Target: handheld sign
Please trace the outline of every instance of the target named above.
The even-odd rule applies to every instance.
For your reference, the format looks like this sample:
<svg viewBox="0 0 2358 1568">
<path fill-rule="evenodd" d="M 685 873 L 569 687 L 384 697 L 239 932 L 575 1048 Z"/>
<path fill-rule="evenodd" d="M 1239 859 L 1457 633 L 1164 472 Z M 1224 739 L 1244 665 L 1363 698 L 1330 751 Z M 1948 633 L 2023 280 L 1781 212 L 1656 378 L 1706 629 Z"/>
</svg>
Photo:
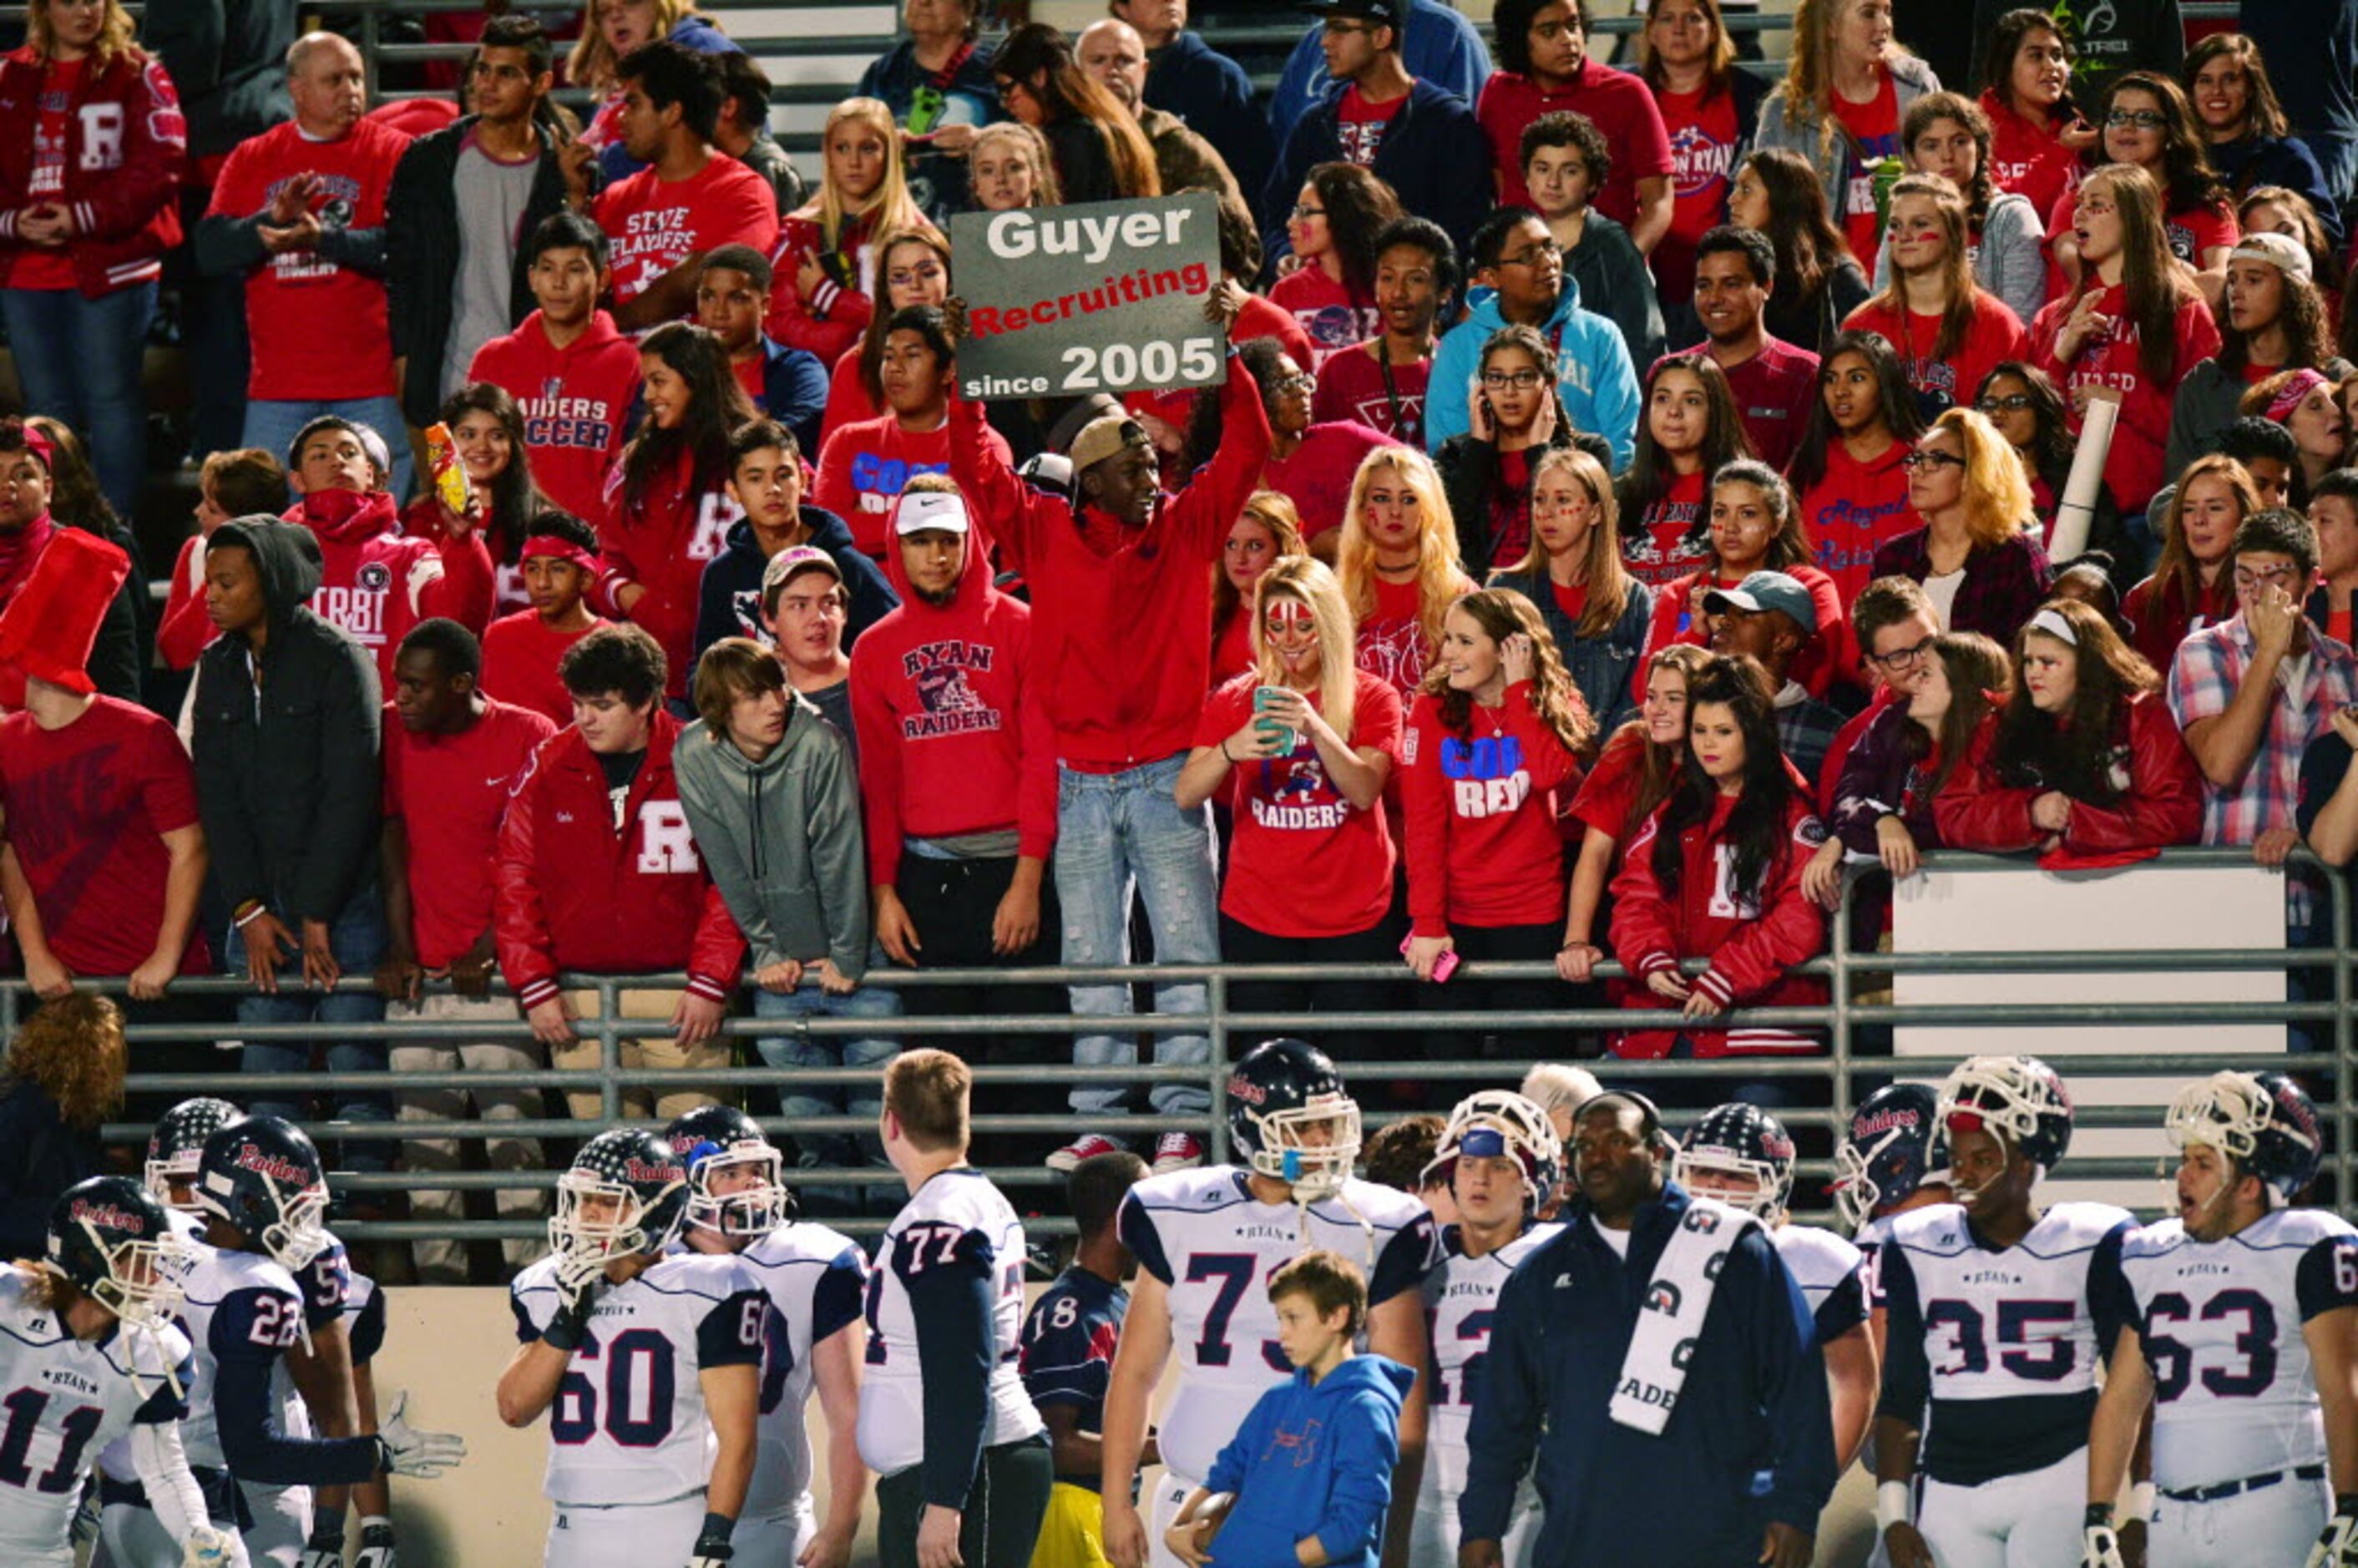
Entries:
<svg viewBox="0 0 2358 1568">
<path fill-rule="evenodd" d="M 1217 199 L 1206 191 L 1174 196 L 954 216 L 950 227 L 957 290 L 967 308 L 967 335 L 957 360 L 958 392 L 963 398 L 1068 397 L 1142 388 L 1163 390 L 1218 385 L 1226 376 L 1227 333 L 1203 315 L 1206 297 L 1218 280 Z"/>
</svg>

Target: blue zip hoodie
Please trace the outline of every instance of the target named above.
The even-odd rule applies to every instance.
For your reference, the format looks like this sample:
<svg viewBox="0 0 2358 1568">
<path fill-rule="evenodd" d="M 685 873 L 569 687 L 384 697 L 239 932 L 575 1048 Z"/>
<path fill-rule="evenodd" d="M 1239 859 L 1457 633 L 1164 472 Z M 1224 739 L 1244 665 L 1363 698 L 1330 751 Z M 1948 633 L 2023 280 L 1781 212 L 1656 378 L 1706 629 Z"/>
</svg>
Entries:
<svg viewBox="0 0 2358 1568">
<path fill-rule="evenodd" d="M 1626 341 L 1610 319 L 1582 308 L 1579 286 L 1567 270 L 1554 310 L 1539 330 L 1554 342 L 1559 362 L 1559 394 L 1574 428 L 1602 436 L 1611 446 L 1616 473 L 1628 466 L 1642 404 L 1639 380 Z M 1470 291 L 1467 318 L 1440 338 L 1429 379 L 1425 413 L 1427 450 L 1437 453 L 1447 438 L 1468 429 L 1467 391 L 1479 369 L 1481 350 L 1490 336 L 1507 325 L 1494 287 L 1477 287 Z"/>
<path fill-rule="evenodd" d="M 1211 1547 L 1217 1568 L 1295 1568 L 1297 1541 L 1314 1533 L 1335 1568 L 1378 1568 L 1394 1467 L 1399 1456 L 1398 1421 L 1415 1372 L 1397 1361 L 1370 1353 L 1347 1358 L 1314 1384 L 1305 1369 L 1263 1393 L 1231 1442 L 1221 1451 L 1204 1484 L 1210 1491 L 1237 1493 L 1237 1502 Z"/>
</svg>

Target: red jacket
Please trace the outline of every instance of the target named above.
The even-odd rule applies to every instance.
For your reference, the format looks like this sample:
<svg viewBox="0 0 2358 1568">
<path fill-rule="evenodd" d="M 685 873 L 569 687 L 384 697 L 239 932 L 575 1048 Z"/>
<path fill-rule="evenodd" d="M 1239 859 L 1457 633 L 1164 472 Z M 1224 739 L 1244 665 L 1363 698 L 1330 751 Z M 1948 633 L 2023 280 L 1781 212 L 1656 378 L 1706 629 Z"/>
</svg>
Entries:
<svg viewBox="0 0 2358 1568">
<path fill-rule="evenodd" d="M 160 62 L 135 49 L 101 71 L 87 60 L 77 92 L 68 108 L 62 199 L 72 213 L 77 234 L 66 250 L 73 264 L 80 293 L 90 299 L 160 276 L 162 256 L 182 242 L 177 191 L 187 157 L 187 129 L 176 91 Z M 28 249 L 14 238 L 17 212 L 35 200 L 29 193 L 43 84 L 49 66 L 27 46 L 0 59 L 0 287 L 6 287 L 16 262 Z"/>
<path fill-rule="evenodd" d="M 822 283 L 810 300 L 801 297 L 795 279 L 805 255 L 827 254 L 820 226 L 817 220 L 798 214 L 780 222 L 777 246 L 772 255 L 774 278 L 763 330 L 776 341 L 817 354 L 823 365 L 832 366 L 861 339 L 882 289 L 872 276 L 881 260 L 871 244 L 865 219 L 846 223 L 839 252 L 849 258 L 856 274 L 849 287 L 830 279 Z"/>
<path fill-rule="evenodd" d="M 393 690 L 395 657 L 401 641 L 421 620 L 449 617 L 479 636 L 491 618 L 493 580 L 491 560 L 479 532 L 438 545 L 400 533 L 395 503 L 389 493 L 333 490 L 302 497 L 285 514 L 285 521 L 304 524 L 317 536 L 324 563 L 321 585 L 310 600 L 313 611 L 351 634 L 376 661 L 383 690 Z"/>
<path fill-rule="evenodd" d="M 2195 364 L 2218 353 L 2221 337 L 2209 307 L 2190 290 L 2175 314 L 2173 351 L 2169 375 L 2158 384 L 2147 380 L 2143 371 L 2138 330 L 2125 319 L 2123 289 L 2093 283 L 2116 323 L 2111 333 L 2086 344 L 2068 364 L 2057 356 L 2059 339 L 2080 301 L 2077 294 L 2052 298 L 2039 312 L 2030 327 L 2031 360 L 2069 395 L 2082 386 L 2106 386 L 2123 394 L 2121 412 L 2104 469 L 2105 483 L 2124 515 L 2142 512 L 2166 480 L 2164 459 L 2177 387 Z M 2076 413 L 2070 419 L 2076 434 L 2082 422 Z"/>
<path fill-rule="evenodd" d="M 1691 979 L 1693 988 L 1725 1006 L 1809 1006 L 1826 1000 L 1823 982 L 1788 974 L 1790 968 L 1817 956 L 1826 943 L 1826 915 L 1801 892 L 1801 871 L 1825 837 L 1804 790 L 1796 788 L 1786 813 L 1787 842 L 1766 875 L 1759 905 L 1738 904 L 1725 885 L 1729 861 L 1720 837 L 1736 797 L 1718 797 L 1708 823 L 1691 826 L 1682 834 L 1682 875 L 1675 893 L 1663 888 L 1653 871 L 1652 851 L 1668 802 L 1634 836 L 1612 887 L 1615 903 L 1611 938 L 1617 957 L 1637 982 L 1694 957 L 1709 959 L 1710 968 Z M 1818 1043 L 1790 1029 L 1756 1028 L 1708 1031 L 1675 1026 L 1626 1033 L 1613 1046 L 1617 1055 L 1637 1058 L 1664 1057 L 1684 1033 L 1699 1057 L 1815 1050 Z M 1621 1000 L 1632 1009 L 1667 1009 L 1677 1005 L 1634 982 Z"/>
<path fill-rule="evenodd" d="M 165 606 L 158 622 L 157 633 L 157 654 L 169 670 L 189 670 L 219 633 L 207 612 L 204 575 L 205 540 L 194 535 L 182 544 L 170 577 Z"/>
<path fill-rule="evenodd" d="M 2115 805 L 2103 807 L 2074 799 L 2059 848 L 2065 857 L 2112 857 L 2197 841 L 2201 823 L 2204 789 L 2197 766 L 2164 700 L 2156 693 L 2133 699 L 2114 753 L 2112 774 L 2125 792 Z M 1993 760 L 2000 714 L 1993 711 L 1983 722 L 1964 765 L 1954 771 L 1933 807 L 1942 843 L 1963 849 L 2004 852 L 2039 849 L 2050 835 L 2032 825 L 2031 804 L 2043 790 L 2038 785 L 2010 786 L 2001 782 Z"/>
<path fill-rule="evenodd" d="M 1486 928 L 1563 921 L 1566 889 L 1554 794 L 1576 788 L 1582 772 L 1578 761 L 1534 708 L 1528 682 L 1509 686 L 1498 709 L 1474 709 L 1469 738 L 1455 735 L 1444 726 L 1438 697 L 1420 693 L 1411 708 L 1400 757 L 1410 912 L 1416 936 L 1444 937 L 1453 923 Z"/>
<path fill-rule="evenodd" d="M 663 644 L 667 665 L 666 695 L 684 697 L 694 658 L 694 634 L 704 568 L 723 551 L 728 529 L 744 515 L 721 482 L 707 492 L 695 489 L 692 456 L 684 448 L 668 470 L 654 474 L 640 504 L 633 508 L 625 500 L 623 465 L 618 461 L 610 476 L 604 514 L 597 527 L 600 560 L 599 576 L 590 598 L 594 611 L 642 625 Z M 635 583 L 647 589 L 627 613 L 616 597 L 623 586 Z"/>
<path fill-rule="evenodd" d="M 671 757 L 682 725 L 658 707 L 645 754 L 622 809 L 627 830 L 617 830 L 603 767 L 577 728 L 563 730 L 539 746 L 509 803 L 498 840 L 498 872 L 493 916 L 499 963 L 509 987 L 526 1009 L 557 995 L 559 970 L 636 974 L 685 968 L 691 991 L 722 1000 L 738 983 L 745 945 L 697 849 L 675 781 Z"/>
<path fill-rule="evenodd" d="M 1209 682 L 1210 579 L 1230 526 L 1255 487 L 1268 456 L 1271 435 L 1260 391 L 1242 361 L 1231 357 L 1222 394 L 1226 437 L 1213 460 L 1179 492 L 1164 495 L 1146 525 L 1133 529 L 1092 508 L 1031 488 L 1016 476 L 988 437 L 982 404 L 960 399 L 950 406 L 952 476 L 1001 548 L 1002 563 L 1025 576 L 1036 608 L 1033 630 L 1044 668 L 1057 672 L 1046 698 L 1059 760 L 1085 772 L 1112 773 L 1156 762 L 1188 750 Z"/>
</svg>

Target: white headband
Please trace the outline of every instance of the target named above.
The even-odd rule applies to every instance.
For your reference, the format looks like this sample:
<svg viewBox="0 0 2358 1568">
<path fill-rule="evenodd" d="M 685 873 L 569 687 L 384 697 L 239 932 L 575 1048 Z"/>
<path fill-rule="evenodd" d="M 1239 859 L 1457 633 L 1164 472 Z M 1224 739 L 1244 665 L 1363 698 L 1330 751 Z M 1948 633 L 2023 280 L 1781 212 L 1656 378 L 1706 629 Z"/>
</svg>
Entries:
<svg viewBox="0 0 2358 1568">
<path fill-rule="evenodd" d="M 2075 648 L 2079 645 L 2078 633 L 2068 619 L 2052 607 L 2043 607 L 2036 612 L 2028 624 L 2028 630 L 2041 633 Z"/>
</svg>

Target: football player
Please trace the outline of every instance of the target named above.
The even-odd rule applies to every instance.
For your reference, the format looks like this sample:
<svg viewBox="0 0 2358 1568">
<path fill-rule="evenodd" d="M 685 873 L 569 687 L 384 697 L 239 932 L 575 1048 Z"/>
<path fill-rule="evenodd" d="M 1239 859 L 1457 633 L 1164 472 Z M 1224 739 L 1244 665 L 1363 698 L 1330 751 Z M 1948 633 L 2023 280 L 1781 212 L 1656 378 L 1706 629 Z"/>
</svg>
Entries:
<svg viewBox="0 0 2358 1568">
<path fill-rule="evenodd" d="M 1898 1082 L 1871 1093 L 1854 1111 L 1844 1141 L 1837 1148 L 1830 1194 L 1862 1257 L 1878 1359 L 1884 1347 L 1884 1314 L 1876 1262 L 1895 1217 L 1913 1209 L 1952 1201 L 1946 1171 L 1946 1150 L 1936 1125 L 1938 1092 L 1925 1085 Z"/>
<path fill-rule="evenodd" d="M 750 1116 L 735 1108 L 708 1104 L 674 1119 L 665 1135 L 687 1171 L 689 1195 L 680 1241 L 690 1252 L 736 1255 L 767 1294 L 754 1473 L 732 1540 L 737 1557 L 749 1563 L 798 1563 L 803 1568 L 844 1568 L 850 1553 L 868 1480 L 856 1446 L 866 1261 L 859 1248 L 838 1231 L 795 1217 L 792 1196 L 783 1183 L 783 1157 Z M 828 1433 L 830 1498 L 824 1527 L 814 1517 L 806 1405 L 816 1390 Z"/>
<path fill-rule="evenodd" d="M 163 1207 L 128 1178 L 100 1175 L 69 1187 L 49 1210 L 44 1260 L 38 1266 L 0 1265 L 0 1379 L 15 1390 L 1 1406 L 8 1417 L 0 1436 L 0 1559 L 38 1568 L 70 1568 L 76 1560 L 70 1533 L 86 1469 L 98 1449 L 121 1439 L 172 1545 L 173 1568 L 223 1568 L 246 1562 L 234 1535 L 211 1526 L 203 1495 L 189 1471 L 178 1427 L 194 1370 L 188 1339 L 170 1321 L 178 1299 L 179 1244 Z"/>
<path fill-rule="evenodd" d="M 1853 1244 L 1825 1229 L 1790 1222 L 1796 1153 L 1794 1142 L 1778 1119 L 1758 1107 L 1732 1101 L 1709 1110 L 1696 1122 L 1672 1162 L 1672 1179 L 1692 1193 L 1718 1199 L 1761 1220 L 1811 1311 L 1829 1378 L 1837 1467 L 1846 1470 L 1863 1444 L 1877 1395 L 1877 1349 L 1868 1327 L 1869 1304 L 1861 1253 Z"/>
<path fill-rule="evenodd" d="M 1467 1462 L 1466 1433 L 1498 1290 L 1524 1256 L 1561 1230 L 1559 1225 L 1533 1223 L 1538 1208 L 1553 1196 L 1562 1175 L 1563 1147 L 1546 1110 L 1520 1093 L 1490 1088 L 1468 1097 L 1454 1108 L 1423 1175 L 1449 1192 L 1457 1218 L 1441 1232 L 1442 1260 L 1424 1279 L 1422 1296 L 1430 1327 L 1431 1413 L 1420 1492 L 1413 1508 L 1411 1562 L 1455 1564 L 1459 1543 L 1458 1504 Z M 1537 1495 L 1528 1480 L 1519 1488 L 1506 1547 L 1508 1562 L 1523 1563 L 1540 1520 Z"/>
<path fill-rule="evenodd" d="M 2069 1148 L 2073 1111 L 2061 1078 L 2038 1058 L 1985 1056 L 1966 1060 L 1942 1086 L 1934 1120 L 1947 1139 L 1955 1202 L 1898 1216 L 1878 1260 L 1887 1309 L 1888 1353 L 1877 1419 L 1877 1524 L 1895 1568 L 2068 1568 L 2078 1562 L 2089 1435 L 2100 1359 L 2111 1356 L 2128 1311 L 2120 1269 L 2121 1245 L 2134 1224 L 2125 1209 L 2087 1202 L 2039 1206 L 2034 1189 Z M 1929 1427 L 1920 1513 L 1911 1499 L 1921 1437 Z"/>
<path fill-rule="evenodd" d="M 520 1272 L 510 1287 L 520 1344 L 496 1386 L 499 1415 L 509 1427 L 528 1427 L 547 1411 L 551 1444 L 543 1489 L 555 1506 L 545 1568 L 632 1568 L 675 1562 L 708 1568 L 731 1561 L 734 1531 L 754 1469 L 761 1364 L 769 1300 L 738 1257 L 666 1252 L 685 1218 L 690 1195 L 685 1165 L 658 1133 L 615 1128 L 589 1140 L 559 1179 L 549 1229 L 552 1252 Z"/>
<path fill-rule="evenodd" d="M 1262 1392 L 1294 1371 L 1277 1343 L 1275 1312 L 1265 1289 L 1274 1269 L 1307 1249 L 1330 1249 L 1362 1264 L 1369 1280 L 1368 1349 L 1422 1368 L 1427 1346 L 1420 1285 L 1440 1256 L 1434 1223 L 1417 1198 L 1352 1176 L 1360 1141 L 1359 1112 L 1326 1053 L 1295 1038 L 1259 1044 L 1234 1065 L 1226 1096 L 1237 1164 L 1155 1175 L 1133 1188 L 1121 1206 L 1120 1234 L 1141 1264 L 1108 1390 L 1101 1477 L 1107 1556 L 1120 1568 L 1179 1568 L 1163 1540 L 1170 1524 Z M 1184 1374 L 1159 1432 L 1164 1472 L 1151 1498 L 1152 1529 L 1133 1499 L 1150 1401 L 1174 1347 Z M 1425 1378 L 1421 1374 L 1401 1413 L 1395 1496 L 1413 1495 L 1421 1471 L 1426 1422 Z M 1405 1552 L 1409 1509 L 1394 1509 L 1386 1563 Z"/>
<path fill-rule="evenodd" d="M 2322 1142 L 2319 1119 L 2305 1092 L 2283 1073 L 2220 1072 L 2180 1091 L 2169 1108 L 2164 1126 L 2180 1155 L 2175 1177 L 2177 1216 L 2130 1235 L 2121 1262 L 2135 1305 L 2097 1407 L 2089 1447 L 2084 1564 L 2123 1568 L 2124 1554 L 2113 1528 L 2113 1502 L 2147 1410 L 2152 1410 L 2152 1482 L 2137 1501 L 2149 1513 L 2147 1555 L 2154 1568 L 2232 1568 L 2306 1561 L 2320 1568 L 2358 1563 L 2358 1230 L 2330 1211 L 2289 1206 L 2317 1173 Z"/>
</svg>

